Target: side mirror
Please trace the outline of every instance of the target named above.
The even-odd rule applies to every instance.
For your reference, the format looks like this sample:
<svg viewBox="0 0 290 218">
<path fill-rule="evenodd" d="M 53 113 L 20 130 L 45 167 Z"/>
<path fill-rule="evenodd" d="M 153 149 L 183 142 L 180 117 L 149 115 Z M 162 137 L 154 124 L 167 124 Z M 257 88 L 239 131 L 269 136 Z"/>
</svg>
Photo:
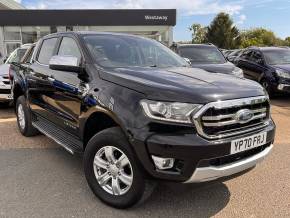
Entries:
<svg viewBox="0 0 290 218">
<path fill-rule="evenodd" d="M 49 68 L 53 70 L 65 71 L 72 72 L 80 73 L 82 68 L 80 66 L 80 61 L 77 57 L 71 56 L 66 56 L 56 55 L 51 58 L 49 62 Z"/>
<path fill-rule="evenodd" d="M 264 63 L 263 59 L 258 59 L 257 62 L 258 64 L 263 65 L 264 65 Z"/>
<path fill-rule="evenodd" d="M 8 58 L 7 55 L 4 59 L 3 57 L 3 63 L 7 63 L 6 62 Z"/>
<path fill-rule="evenodd" d="M 187 62 L 187 63 L 191 65 L 191 63 L 190 59 L 186 58 L 183 59 Z"/>
</svg>

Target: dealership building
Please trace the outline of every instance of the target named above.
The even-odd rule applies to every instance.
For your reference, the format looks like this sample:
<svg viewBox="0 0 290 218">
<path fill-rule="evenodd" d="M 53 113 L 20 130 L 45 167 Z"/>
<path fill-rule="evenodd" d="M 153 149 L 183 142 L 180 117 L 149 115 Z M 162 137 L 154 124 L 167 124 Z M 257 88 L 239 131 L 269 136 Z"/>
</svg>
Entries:
<svg viewBox="0 0 290 218">
<path fill-rule="evenodd" d="M 16 2 L 9 0 L 0 0 L 0 52 L 3 57 L 7 56 L 16 48 L 23 44 L 36 42 L 41 37 L 50 33 L 69 31 L 90 31 L 113 32 L 117 32 L 134 34 L 152 38 L 162 42 L 168 45 L 172 45 L 173 35 L 173 27 L 176 23 L 176 9 L 162 10 L 28 10 Z"/>
</svg>

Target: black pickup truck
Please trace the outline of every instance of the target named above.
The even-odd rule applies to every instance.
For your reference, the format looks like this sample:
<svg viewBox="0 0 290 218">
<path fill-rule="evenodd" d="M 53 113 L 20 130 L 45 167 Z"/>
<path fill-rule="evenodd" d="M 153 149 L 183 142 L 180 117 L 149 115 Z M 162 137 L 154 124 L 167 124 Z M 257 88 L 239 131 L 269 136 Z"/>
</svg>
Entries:
<svg viewBox="0 0 290 218">
<path fill-rule="evenodd" d="M 189 67 L 186 61 L 159 42 L 141 37 L 123 34 L 86 32 L 54 33 L 43 38 L 37 43 L 30 63 L 13 65 L 10 76 L 19 130 L 25 136 L 33 136 L 40 132 L 53 139 L 71 153 L 83 153 L 85 175 L 91 189 L 101 200 L 114 207 L 125 208 L 132 206 L 140 200 L 153 180 L 173 181 L 183 183 L 195 183 L 208 181 L 243 173 L 254 167 L 268 155 L 273 147 L 275 126 L 270 116 L 270 106 L 268 97 L 264 89 L 256 82 L 219 73 L 213 74 L 203 70 Z"/>
</svg>

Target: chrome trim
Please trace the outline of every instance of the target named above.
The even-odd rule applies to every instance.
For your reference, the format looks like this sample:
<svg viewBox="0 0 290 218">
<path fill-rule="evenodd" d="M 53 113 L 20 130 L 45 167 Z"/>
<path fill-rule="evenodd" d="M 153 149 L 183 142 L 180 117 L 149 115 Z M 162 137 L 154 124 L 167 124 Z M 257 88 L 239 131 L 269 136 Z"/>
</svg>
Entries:
<svg viewBox="0 0 290 218">
<path fill-rule="evenodd" d="M 61 66 L 78 67 L 79 65 L 79 59 L 76 57 L 72 56 L 58 55 L 54 55 L 56 56 L 52 56 L 49 62 L 49 65 Z"/>
<path fill-rule="evenodd" d="M 240 131 L 233 131 L 227 134 L 211 135 L 206 134 L 203 130 L 202 123 L 201 124 L 202 119 L 201 118 L 204 113 L 210 108 L 222 109 L 240 106 L 250 105 L 262 103 L 267 102 L 269 102 L 269 98 L 266 96 L 257 96 L 259 97 L 254 97 L 248 98 L 229 100 L 213 102 L 209 103 L 205 105 L 193 116 L 192 120 L 197 130 L 198 134 L 207 139 L 213 140 L 214 139 L 220 139 L 237 135 L 243 134 L 257 130 L 265 127 L 270 124 L 269 123 L 270 117 L 260 125 L 255 127 Z"/>
<path fill-rule="evenodd" d="M 229 120 L 231 121 L 227 121 L 212 123 L 203 123 L 204 126 L 209 127 L 219 127 L 229 125 L 238 124 L 241 122 L 237 120 Z M 259 114 L 254 116 L 249 120 L 248 119 L 247 123 L 253 120 L 260 119 L 265 117 L 268 115 L 265 113 L 261 113 L 263 114 Z"/>
<path fill-rule="evenodd" d="M 236 114 L 226 114 L 226 115 L 210 116 L 206 116 L 202 117 L 202 120 L 207 121 L 218 121 L 224 119 L 230 118 L 234 118 Z M 250 110 L 254 113 L 262 113 L 267 111 L 267 108 L 261 108 L 263 109 Z"/>
<path fill-rule="evenodd" d="M 290 86 L 289 84 L 279 84 L 277 88 L 278 90 L 282 90 L 282 92 L 285 88 L 289 88 Z"/>
<path fill-rule="evenodd" d="M 270 146 L 266 148 L 261 152 L 257 154 L 252 156 L 232 163 L 219 166 L 201 167 L 196 169 L 191 177 L 186 181 L 183 183 L 196 183 L 210 181 L 220 178 L 236 174 L 237 173 L 241 172 L 256 166 L 259 163 L 263 161 L 265 157 L 269 155 L 269 154 L 273 148 L 273 147 L 272 143 Z"/>
</svg>

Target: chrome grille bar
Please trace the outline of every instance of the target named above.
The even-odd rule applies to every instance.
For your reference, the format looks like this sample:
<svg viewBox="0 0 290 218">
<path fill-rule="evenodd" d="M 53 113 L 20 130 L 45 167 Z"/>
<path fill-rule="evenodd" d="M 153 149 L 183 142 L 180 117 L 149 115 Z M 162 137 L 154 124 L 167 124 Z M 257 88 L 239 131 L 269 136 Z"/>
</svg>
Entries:
<svg viewBox="0 0 290 218">
<path fill-rule="evenodd" d="M 268 97 L 264 96 L 255 97 L 240 99 L 212 102 L 205 105 L 194 115 L 192 119 L 196 127 L 198 134 L 208 139 L 220 139 L 237 135 L 243 134 L 264 128 L 269 125 L 270 119 L 269 112 L 270 114 L 270 106 Z M 257 109 L 253 109 L 254 116 L 251 120 L 252 122 L 243 123 L 242 127 L 235 126 L 235 124 L 242 124 L 234 120 L 235 115 L 232 110 L 236 110 L 234 109 L 235 107 L 238 113 L 241 107 L 249 106 L 250 107 L 253 105 L 259 106 L 259 104 L 264 107 Z M 231 114 L 218 114 L 219 109 L 231 109 Z M 203 116 L 209 109 L 216 110 L 215 116 L 211 116 L 207 115 L 203 117 Z M 219 122 L 203 122 L 205 121 L 221 121 Z M 261 120 L 255 123 L 252 123 L 260 118 Z M 226 127 L 232 124 L 234 123 L 233 127 Z M 230 129 L 219 129 L 224 127 Z M 232 119 L 228 120 L 223 121 L 225 119 Z M 211 127 L 210 131 L 207 129 Z M 267 105 L 263 104 L 267 102 Z M 208 131 L 210 134 L 207 134 Z M 206 124 L 207 126 L 203 125 Z"/>
<path fill-rule="evenodd" d="M 237 124 L 240 122 L 236 120 L 230 120 L 228 121 L 219 122 L 209 123 L 203 123 L 204 126 L 209 127 L 218 127 L 230 125 Z M 254 117 L 247 122 L 249 122 L 253 120 L 260 119 L 261 119 L 267 116 L 267 114 L 265 113 L 261 113 L 263 114 L 260 114 L 253 116 Z"/>
<path fill-rule="evenodd" d="M 217 121 L 230 118 L 235 118 L 233 117 L 237 114 L 224 114 L 226 115 L 210 116 L 204 116 L 203 115 L 202 120 L 207 121 Z M 252 110 L 253 113 L 262 113 L 267 111 L 267 108 L 264 108 L 260 109 Z"/>
</svg>

